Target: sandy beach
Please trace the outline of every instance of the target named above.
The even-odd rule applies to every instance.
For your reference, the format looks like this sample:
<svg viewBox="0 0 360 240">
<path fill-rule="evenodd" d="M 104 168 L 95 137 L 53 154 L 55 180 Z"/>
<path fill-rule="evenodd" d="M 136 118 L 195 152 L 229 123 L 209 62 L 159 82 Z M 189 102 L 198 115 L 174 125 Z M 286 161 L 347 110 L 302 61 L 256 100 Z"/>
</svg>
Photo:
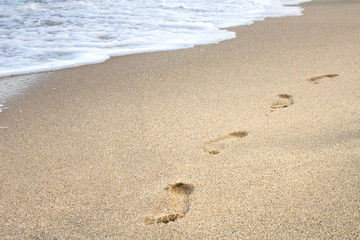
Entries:
<svg viewBox="0 0 360 240">
<path fill-rule="evenodd" d="M 12 98 L 0 115 L 0 239 L 360 239 L 360 2 L 355 0 L 314 0 L 303 5 L 303 16 L 270 19 L 250 25 L 229 29 L 236 32 L 238 38 L 211 45 L 206 45 L 184 50 L 141 54 L 113 58 L 105 63 L 55 71 L 26 90 L 26 94 Z"/>
</svg>

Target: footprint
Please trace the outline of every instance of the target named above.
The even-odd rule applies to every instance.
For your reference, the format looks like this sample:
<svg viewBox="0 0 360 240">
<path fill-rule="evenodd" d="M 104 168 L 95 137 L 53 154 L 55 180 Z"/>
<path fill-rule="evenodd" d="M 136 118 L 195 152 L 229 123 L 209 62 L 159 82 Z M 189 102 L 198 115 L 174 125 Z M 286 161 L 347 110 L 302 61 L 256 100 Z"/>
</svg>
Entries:
<svg viewBox="0 0 360 240">
<path fill-rule="evenodd" d="M 204 143 L 203 148 L 204 151 L 210 154 L 215 155 L 219 154 L 221 151 L 225 149 L 228 144 L 229 141 L 236 139 L 242 138 L 247 136 L 249 134 L 248 133 L 244 131 L 240 131 L 238 132 L 233 132 L 229 134 Z"/>
<path fill-rule="evenodd" d="M 163 210 L 166 212 L 153 216 L 149 216 L 145 217 L 144 222 L 145 225 L 164 223 L 167 224 L 168 222 L 175 221 L 180 218 L 184 217 L 189 210 L 190 206 L 189 201 L 189 195 L 193 192 L 194 188 L 193 184 L 188 184 L 180 182 L 181 183 L 177 183 L 169 185 L 165 188 L 168 194 L 167 208 Z"/>
<path fill-rule="evenodd" d="M 339 74 L 328 74 L 324 75 L 313 77 L 306 80 L 314 84 L 318 84 L 321 79 L 326 78 L 331 78 L 339 76 Z"/>
<path fill-rule="evenodd" d="M 278 94 L 277 97 L 277 99 L 272 103 L 270 107 L 273 109 L 281 108 L 285 108 L 290 106 L 290 105 L 294 104 L 294 100 L 292 95 L 286 94 Z"/>
</svg>

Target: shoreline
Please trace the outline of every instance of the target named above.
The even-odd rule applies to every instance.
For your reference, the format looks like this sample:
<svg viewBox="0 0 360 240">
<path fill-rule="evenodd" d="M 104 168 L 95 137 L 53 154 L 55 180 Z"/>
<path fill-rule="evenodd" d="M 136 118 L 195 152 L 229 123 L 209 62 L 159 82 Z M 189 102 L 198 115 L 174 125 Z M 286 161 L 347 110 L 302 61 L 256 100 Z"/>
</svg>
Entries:
<svg viewBox="0 0 360 240">
<path fill-rule="evenodd" d="M 136 53 L 131 53 L 123 55 L 115 56 L 108 56 L 108 58 L 103 61 L 98 61 L 91 63 L 85 64 L 87 63 L 73 63 L 74 66 L 64 67 L 56 67 L 53 69 L 42 70 L 31 72 L 26 73 L 24 70 L 17 74 L 6 75 L 4 76 L 0 76 L 0 101 L 4 102 L 7 100 L 9 100 L 17 95 L 21 95 L 24 94 L 24 90 L 30 86 L 36 85 L 36 80 L 41 80 L 41 78 L 46 78 L 46 75 L 54 73 L 67 69 L 76 68 L 84 66 L 94 65 L 103 63 L 107 61 L 112 58 L 122 57 L 127 56 L 141 54 L 176 51 L 187 49 L 192 49 L 198 46 L 213 45 L 219 44 L 224 41 L 230 40 L 237 37 L 236 34 L 234 37 L 230 37 L 225 40 L 219 40 L 218 42 L 210 43 L 204 43 L 196 45 L 190 47 L 186 47 L 177 49 L 161 50 L 138 52 L 138 50 L 135 50 Z M 225 30 L 231 32 L 235 32 L 228 29 L 239 27 L 249 26 L 257 22 L 265 21 L 263 20 L 270 18 L 293 17 L 298 17 L 295 15 L 293 16 L 284 16 L 266 17 L 262 20 L 254 20 L 254 22 L 249 25 L 240 25 L 235 27 L 223 28 L 218 29 L 221 30 Z M 283 6 L 294 7 L 299 7 L 300 9 L 304 9 L 300 5 L 312 0 L 305 0 L 305 2 L 285 5 Z"/>
<path fill-rule="evenodd" d="M 101 24 L 104 20 L 99 16 L 111 14 L 111 8 L 121 12 L 121 8 L 132 8 L 125 3 L 111 6 L 104 4 L 102 13 L 95 11 L 99 6 L 91 8 L 93 19 L 100 17 L 91 27 L 92 31 L 81 28 L 77 29 L 77 36 L 87 35 L 87 39 L 93 43 L 88 43 L 70 36 L 67 40 L 59 38 L 56 30 L 52 31 L 53 39 L 51 40 L 59 43 L 64 40 L 68 42 L 69 46 L 64 45 L 61 56 L 57 56 L 54 46 L 50 47 L 54 52 L 47 52 L 48 42 L 42 36 L 35 33 L 33 41 L 26 43 L 21 38 L 21 31 L 25 29 L 21 26 L 17 27 L 19 39 L 13 38 L 15 46 L 10 41 L 7 47 L 17 48 L 15 43 L 23 45 L 25 53 L 16 60 L 14 55 L 2 60 L 10 63 L 0 69 L 0 77 L 52 71 L 104 62 L 111 57 L 162 51 L 167 51 L 191 48 L 196 45 L 202 45 L 215 44 L 227 39 L 235 38 L 235 34 L 224 29 L 230 27 L 244 25 L 249 25 L 256 21 L 260 21 L 265 18 L 270 17 L 296 16 L 301 15 L 301 8 L 292 3 L 290 7 L 285 4 L 271 4 L 268 8 L 251 4 L 256 10 L 243 6 L 237 6 L 241 8 L 246 7 L 246 10 L 232 12 L 231 9 L 239 9 L 228 3 L 217 6 L 215 12 L 206 10 L 201 14 L 195 14 L 190 22 L 181 18 L 174 22 L 174 19 L 166 19 L 166 15 L 177 15 L 170 9 L 177 9 L 167 5 L 165 0 L 162 5 L 157 5 L 155 1 L 154 6 L 146 4 L 139 9 L 144 14 L 124 16 L 122 21 L 107 22 L 106 25 L 111 26 L 107 31 L 123 32 L 119 35 L 110 37 L 98 35 L 102 28 Z M 124 21 L 133 21 L 128 18 L 135 17 L 135 21 L 142 21 L 136 18 L 142 15 L 143 19 L 146 14 L 150 15 L 146 24 L 140 27 L 137 22 L 137 29 L 142 29 L 139 36 L 137 31 L 130 31 L 134 34 L 129 34 L 129 29 L 123 29 Z M 36 39 L 36 44 L 44 46 L 40 54 L 55 54 L 46 62 L 46 58 L 32 52 L 31 47 Z M 68 32 L 72 26 L 66 24 L 74 21 L 63 16 L 62 32 Z M 201 12 L 201 7 L 207 8 L 206 4 L 197 6 L 190 4 L 187 8 L 184 4 L 183 9 L 188 14 L 193 11 L 192 6 Z M 47 32 L 46 25 L 39 24 L 36 32 Z M 163 15 L 156 15 L 157 11 L 148 11 L 158 7 L 164 10 Z M 93 46 L 99 39 L 103 39 L 100 49 Z M 59 12 L 68 10 L 69 6 L 58 7 Z M 52 6 L 45 3 L 40 6 L 45 9 Z M 41 18 L 51 17 L 40 11 Z M 134 39 L 134 45 L 125 39 Z M 224 12 L 222 8 L 227 9 L 225 16 L 220 15 Z M 9 11 L 17 7 L 10 5 Z M 12 25 L 11 19 L 5 23 Z M 153 24 L 156 22 L 164 22 L 164 24 Z M 136 42 L 139 37 L 141 44 Z M 85 18 L 86 13 L 79 18 Z M 158 31 L 164 34 L 156 35 Z M 181 27 L 182 34 L 178 34 Z M 158 29 L 151 31 L 154 27 Z M 28 17 L 35 17 L 30 14 Z M 84 46 L 87 52 L 84 53 Z M 145 35 L 141 34 L 147 31 Z M 72 50 L 78 53 L 71 52 Z"/>
<path fill-rule="evenodd" d="M 229 29 L 236 32 L 237 38 L 210 45 L 202 45 L 189 49 L 131 55 L 113 58 L 103 63 L 54 71 L 46 81 L 41 81 L 29 89 L 31 93 L 7 102 L 9 109 L 0 113 L 0 131 L 1 186 L 0 211 L 3 223 L 0 232 L 2 238 L 28 238 L 171 239 L 319 239 L 323 238 L 346 239 L 359 239 L 360 205 L 360 146 L 360 71 L 360 30 L 359 3 L 350 3 L 340 0 L 315 0 L 302 4 L 303 16 L 266 19 L 248 26 L 242 26 Z"/>
</svg>

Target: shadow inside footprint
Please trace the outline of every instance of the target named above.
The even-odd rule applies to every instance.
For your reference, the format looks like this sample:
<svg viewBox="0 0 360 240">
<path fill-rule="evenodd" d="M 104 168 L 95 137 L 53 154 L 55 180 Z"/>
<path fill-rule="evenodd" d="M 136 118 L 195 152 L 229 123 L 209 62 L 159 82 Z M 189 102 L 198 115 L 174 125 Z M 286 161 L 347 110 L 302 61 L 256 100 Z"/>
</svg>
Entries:
<svg viewBox="0 0 360 240">
<path fill-rule="evenodd" d="M 290 105 L 294 104 L 294 100 L 292 95 L 286 94 L 278 94 L 277 97 L 277 99 L 272 103 L 270 107 L 273 109 L 281 108 L 285 108 L 290 106 Z"/>
<path fill-rule="evenodd" d="M 194 187 L 192 184 L 188 184 L 180 182 L 181 183 L 177 183 L 168 185 L 165 189 L 168 194 L 168 204 L 167 209 L 165 209 L 166 213 L 154 216 L 149 216 L 144 218 L 144 224 L 148 225 L 156 223 L 163 223 L 167 224 L 167 223 L 175 221 L 180 218 L 184 217 L 189 210 L 190 206 L 189 201 L 189 195 L 194 191 Z"/>
<path fill-rule="evenodd" d="M 189 195 L 193 192 L 194 188 L 194 186 L 190 184 L 186 184 L 181 182 L 179 183 L 171 184 L 164 189 L 172 193 L 179 194 Z"/>
<path fill-rule="evenodd" d="M 324 75 L 313 77 L 306 80 L 314 84 L 318 84 L 321 79 L 327 78 L 331 78 L 339 76 L 339 74 L 328 74 Z"/>
<path fill-rule="evenodd" d="M 237 132 L 233 132 L 229 134 L 204 143 L 203 148 L 204 151 L 210 154 L 215 155 L 220 154 L 221 151 L 225 149 L 229 141 L 240 138 L 246 137 L 248 134 L 248 132 L 244 131 L 239 131 Z"/>
</svg>

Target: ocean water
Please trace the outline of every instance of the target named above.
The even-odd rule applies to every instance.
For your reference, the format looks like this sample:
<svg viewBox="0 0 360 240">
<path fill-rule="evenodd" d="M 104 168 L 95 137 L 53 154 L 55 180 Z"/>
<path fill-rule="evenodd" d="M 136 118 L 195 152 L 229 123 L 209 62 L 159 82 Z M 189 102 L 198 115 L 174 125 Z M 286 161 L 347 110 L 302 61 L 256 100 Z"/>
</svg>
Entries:
<svg viewBox="0 0 360 240">
<path fill-rule="evenodd" d="M 188 48 L 198 45 L 215 43 L 236 37 L 234 33 L 226 30 L 225 28 L 242 25 L 248 25 L 268 17 L 296 16 L 301 14 L 302 9 L 296 5 L 310 0 L 185 0 L 0 0 L 0 77 L 52 70 L 102 62 L 113 56 Z"/>
</svg>

